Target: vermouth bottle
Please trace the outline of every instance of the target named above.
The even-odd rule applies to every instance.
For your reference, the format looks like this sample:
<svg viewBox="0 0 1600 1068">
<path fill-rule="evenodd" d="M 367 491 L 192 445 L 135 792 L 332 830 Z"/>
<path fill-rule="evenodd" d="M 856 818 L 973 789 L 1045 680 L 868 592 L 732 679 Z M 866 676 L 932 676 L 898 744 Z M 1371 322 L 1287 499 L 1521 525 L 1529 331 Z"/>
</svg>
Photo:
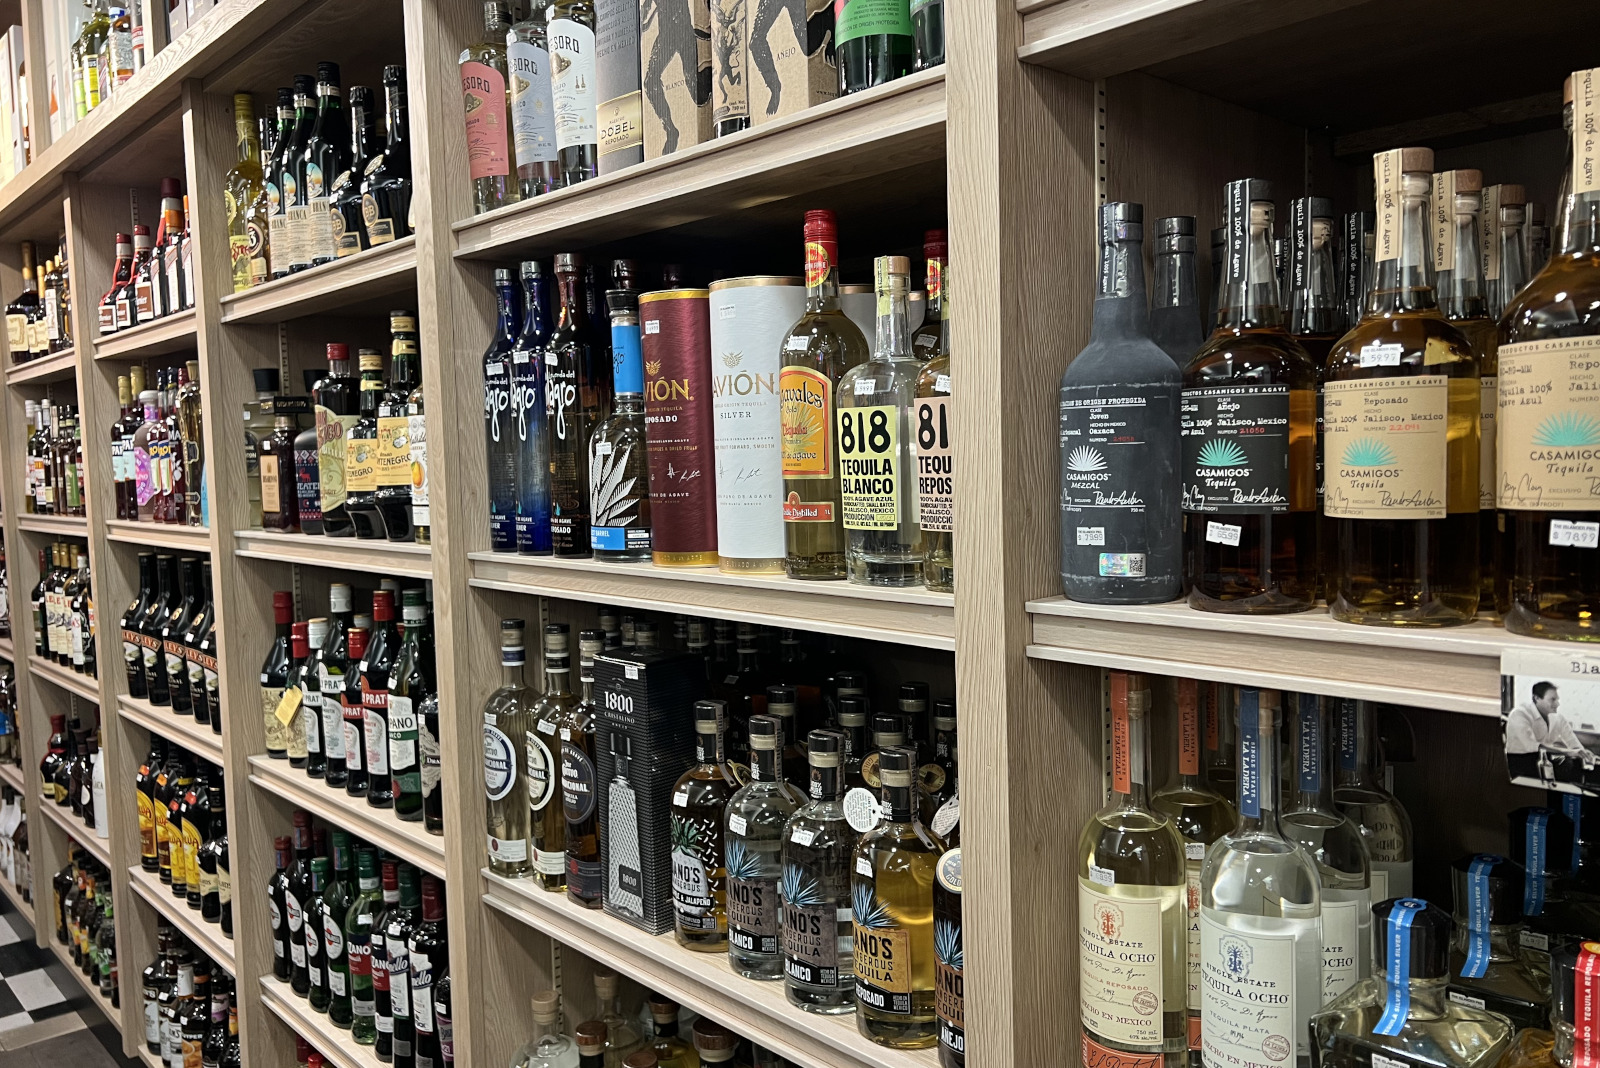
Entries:
<svg viewBox="0 0 1600 1068">
<path fill-rule="evenodd" d="M 1188 600 L 1192 608 L 1222 613 L 1262 614 L 1310 609 L 1316 597 L 1315 424 L 1317 373 L 1308 354 L 1285 329 L 1271 247 L 1275 215 L 1270 184 L 1259 179 L 1229 182 L 1225 189 L 1228 231 L 1222 296 L 1215 331 L 1185 366 L 1182 405 L 1182 479 Z"/>
<path fill-rule="evenodd" d="M 505 619 L 501 621 L 502 686 L 488 698 L 483 711 L 483 736 L 489 865 L 493 874 L 512 877 L 532 876 L 534 869 L 529 853 L 531 834 L 525 743 L 533 728 L 532 702 L 523 680 L 525 658 L 523 619 Z"/>
<path fill-rule="evenodd" d="M 1154 267 L 1154 289 L 1149 316 L 1150 338 L 1182 368 L 1193 357 L 1206 338 L 1201 323 L 1194 263 L 1196 219 L 1192 216 L 1177 216 L 1158 219 Z"/>
<path fill-rule="evenodd" d="M 1374 156 L 1379 213 L 1375 244 L 1376 279 L 1363 316 L 1328 356 L 1324 386 L 1326 513 L 1334 519 L 1335 561 L 1327 596 L 1331 614 L 1342 621 L 1375 625 L 1430 627 L 1469 623 L 1478 608 L 1478 490 L 1480 391 L 1477 359 L 1467 338 L 1438 312 L 1427 208 L 1433 152 L 1409 147 Z"/>
<path fill-rule="evenodd" d="M 680 777 L 673 790 L 671 824 L 675 934 L 678 944 L 696 952 L 725 952 L 727 948 L 726 873 L 724 807 L 741 786 L 723 750 L 727 715 L 724 701 L 703 699 L 694 704 L 697 763 Z"/>
<path fill-rule="evenodd" d="M 725 850 L 727 873 L 727 900 L 730 965 L 741 977 L 777 981 L 783 974 L 779 885 L 782 870 L 781 849 L 785 825 L 805 798 L 798 789 L 783 781 L 784 726 L 778 716 L 756 715 L 749 720 L 750 781 L 729 799 L 725 812 Z"/>
<path fill-rule="evenodd" d="M 523 261 L 520 272 L 523 294 L 522 327 L 511 353 L 510 379 L 511 383 L 510 406 L 517 432 L 518 449 L 515 461 L 516 498 L 515 535 L 517 552 L 530 555 L 548 555 L 551 551 L 550 508 L 550 477 L 545 360 L 546 348 L 550 333 L 544 275 L 538 260 Z"/>
<path fill-rule="evenodd" d="M 1189 1027 L 1186 1005 L 1185 846 L 1171 817 L 1150 805 L 1148 778 L 1151 766 L 1149 739 L 1150 688 L 1146 676 L 1111 671 L 1112 779 L 1110 801 L 1085 824 L 1078 840 L 1077 877 L 1080 956 L 1079 1011 L 1086 1060 L 1104 1050 L 1146 1054 L 1177 1054 L 1187 1048 Z"/>
<path fill-rule="evenodd" d="M 643 389 L 644 381 L 637 292 L 618 288 L 605 294 L 609 312 L 615 400 L 612 413 L 594 429 L 589 446 L 591 543 L 596 559 L 620 562 L 648 562 L 652 559 L 649 482 Z"/>
<path fill-rule="evenodd" d="M 850 881 L 853 855 L 858 835 L 846 820 L 843 803 L 844 783 L 841 772 L 844 738 L 837 731 L 815 730 L 808 736 L 809 800 L 798 808 L 786 825 L 782 836 L 780 890 L 785 992 L 789 1002 L 811 1013 L 838 1014 L 855 1009 Z"/>
<path fill-rule="evenodd" d="M 1506 628 L 1513 633 L 1568 640 L 1600 641 L 1600 558 L 1593 550 L 1600 541 L 1600 485 L 1588 475 L 1600 440 L 1600 409 L 1595 398 L 1581 389 L 1585 368 L 1600 352 L 1600 167 L 1596 166 L 1599 149 L 1584 132 L 1600 121 L 1600 68 L 1573 73 L 1572 157 L 1567 197 L 1558 208 L 1559 247 L 1533 280 L 1506 305 L 1499 333 L 1499 507 L 1508 513 L 1508 535 L 1514 547 Z"/>
<path fill-rule="evenodd" d="M 1335 771 L 1334 802 L 1358 825 L 1371 860 L 1371 897 L 1374 902 L 1411 895 L 1413 862 L 1412 829 L 1408 812 L 1384 784 L 1382 749 L 1377 735 L 1376 706 L 1370 702 L 1339 698 L 1338 713 L 1338 763 Z"/>
<path fill-rule="evenodd" d="M 526 739 L 528 794 L 532 822 L 531 835 L 534 847 L 536 878 L 542 889 L 553 892 L 564 891 L 566 870 L 564 804 L 560 796 L 561 780 L 560 744 L 558 737 L 560 726 L 577 705 L 578 699 L 571 689 L 570 627 L 563 623 L 550 623 L 544 628 L 543 645 L 546 687 L 531 714 L 532 720 Z"/>
<path fill-rule="evenodd" d="M 1100 274 L 1090 341 L 1065 370 L 1060 385 L 1061 525 L 1061 576 L 1067 597 L 1091 603 L 1151 603 L 1171 600 L 1181 593 L 1182 572 L 1179 425 L 1182 372 L 1148 336 L 1142 248 L 1142 205 L 1118 202 L 1100 209 Z"/>
<path fill-rule="evenodd" d="M 1321 1004 L 1322 958 L 1319 875 L 1311 855 L 1279 830 L 1279 693 L 1243 687 L 1239 693 L 1238 724 L 1239 779 L 1236 828 L 1210 848 L 1202 872 L 1201 926 L 1202 1056 L 1208 1068 L 1237 1064 L 1260 1055 L 1284 1063 L 1308 1064 L 1307 1022 Z"/>
</svg>

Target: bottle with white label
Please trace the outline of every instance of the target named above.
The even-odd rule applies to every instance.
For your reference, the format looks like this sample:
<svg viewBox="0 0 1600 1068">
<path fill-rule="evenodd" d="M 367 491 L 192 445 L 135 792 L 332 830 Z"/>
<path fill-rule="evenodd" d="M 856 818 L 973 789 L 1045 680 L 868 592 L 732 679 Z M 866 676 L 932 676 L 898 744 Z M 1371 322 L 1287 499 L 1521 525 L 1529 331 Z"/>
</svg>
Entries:
<svg viewBox="0 0 1600 1068">
<path fill-rule="evenodd" d="M 1187 1049 L 1189 1029 L 1186 990 L 1186 849 L 1172 818 L 1149 804 L 1151 690 L 1147 676 L 1115 671 L 1109 673 L 1111 716 L 1111 792 L 1107 805 L 1088 819 L 1079 837 L 1077 868 L 1077 921 L 1080 952 L 1079 1011 L 1083 1032 L 1083 1062 L 1120 1059 L 1117 1053 L 1178 1054 Z M 1169 358 L 1158 350 L 1157 355 L 1176 371 Z"/>
<path fill-rule="evenodd" d="M 1307 1022 L 1320 1005 L 1322 958 L 1320 881 L 1315 861 L 1305 849 L 1282 833 L 1279 823 L 1279 692 L 1241 687 L 1238 708 L 1238 825 L 1211 848 L 1202 870 L 1201 905 L 1202 1057 L 1207 1068 L 1229 1068 L 1246 1063 L 1309 1064 Z"/>
<path fill-rule="evenodd" d="M 488 854 L 491 873 L 509 877 L 529 877 L 534 870 L 529 851 L 531 833 L 524 743 L 533 725 L 532 700 L 524 682 L 524 620 L 504 618 L 501 622 L 502 685 L 486 701 L 483 712 L 483 750 Z"/>
<path fill-rule="evenodd" d="M 725 810 L 726 901 L 728 916 L 730 966 L 743 978 L 777 980 L 783 975 L 779 886 L 782 871 L 781 850 L 785 826 L 805 797 L 783 779 L 782 762 L 785 741 L 783 721 L 776 715 L 753 715 L 748 723 L 750 781 L 730 798 Z"/>
<path fill-rule="evenodd" d="M 535 874 L 541 889 L 553 892 L 566 891 L 566 822 L 561 790 L 561 747 L 558 733 L 560 725 L 576 707 L 580 699 L 571 689 L 570 625 L 562 623 L 550 623 L 544 629 L 545 691 L 532 710 L 528 733 L 525 737 L 527 790 L 531 814 L 531 837 L 535 851 Z"/>
<path fill-rule="evenodd" d="M 816 730 L 808 735 L 809 800 L 797 809 L 784 828 L 782 837 L 780 891 L 782 915 L 781 936 L 785 990 L 789 1002 L 811 1013 L 836 1014 L 854 1011 L 853 940 L 850 867 L 858 835 L 845 817 L 841 768 L 844 740 L 838 731 Z"/>
<path fill-rule="evenodd" d="M 1524 869 L 1514 861 L 1496 854 L 1468 854 L 1452 863 L 1455 934 L 1451 944 L 1449 999 L 1456 1003 L 1501 1014 L 1520 1029 L 1545 1027 L 1549 1023 L 1551 990 L 1549 969 L 1538 967 L 1520 943 L 1524 917 Z"/>
<path fill-rule="evenodd" d="M 1338 808 L 1353 820 L 1366 844 L 1371 864 L 1371 900 L 1375 902 L 1411 895 L 1413 859 L 1411 817 L 1385 784 L 1382 754 L 1377 732 L 1375 703 L 1352 699 L 1339 699 L 1337 714 L 1337 759 L 1333 796 Z"/>
<path fill-rule="evenodd" d="M 1328 699 L 1301 692 L 1289 717 L 1293 765 L 1286 781 L 1287 799 L 1279 822 L 1286 836 L 1299 844 L 1315 859 L 1322 892 L 1322 929 L 1323 959 L 1321 1003 L 1326 1004 L 1371 972 L 1371 862 L 1360 828 L 1334 804 L 1333 777 L 1329 758 L 1338 734 L 1329 730 Z"/>
</svg>

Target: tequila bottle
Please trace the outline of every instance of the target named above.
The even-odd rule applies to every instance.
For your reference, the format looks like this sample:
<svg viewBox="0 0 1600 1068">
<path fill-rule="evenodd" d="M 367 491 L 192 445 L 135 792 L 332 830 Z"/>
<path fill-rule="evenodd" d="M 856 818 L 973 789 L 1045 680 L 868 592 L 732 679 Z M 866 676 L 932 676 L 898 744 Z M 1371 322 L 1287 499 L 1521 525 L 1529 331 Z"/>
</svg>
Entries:
<svg viewBox="0 0 1600 1068">
<path fill-rule="evenodd" d="M 579 1055 L 577 1046 L 572 1038 L 560 1031 L 560 996 L 554 990 L 542 990 L 533 995 L 531 1001 L 531 1016 L 534 1027 L 532 1035 L 513 1055 L 510 1062 L 511 1068 L 579 1068 Z"/>
<path fill-rule="evenodd" d="M 1374 907 L 1375 947 L 1382 954 L 1382 972 L 1357 984 L 1310 1020 L 1310 1038 L 1321 1068 L 1364 1068 L 1374 1063 L 1436 1068 L 1491 1068 L 1510 1043 L 1513 1028 L 1501 1015 L 1453 1002 L 1445 996 L 1452 921 L 1442 910 L 1420 899 L 1404 897 Z"/>
<path fill-rule="evenodd" d="M 1457 859 L 1452 865 L 1454 935 L 1450 949 L 1450 981 L 1447 994 L 1452 1002 L 1498 1013 L 1512 1022 L 1518 1029 L 1540 1027 L 1549 1020 L 1551 992 L 1550 970 L 1536 966 L 1520 945 L 1523 918 L 1524 870 L 1520 865 L 1496 854 L 1471 854 Z"/>
<path fill-rule="evenodd" d="M 522 678 L 525 660 L 524 623 L 520 618 L 501 620 L 502 685 L 487 700 L 483 714 L 483 734 L 489 865 L 494 874 L 521 878 L 534 874 L 528 851 L 531 833 L 525 746 L 533 725 L 532 701 Z"/>
<path fill-rule="evenodd" d="M 1150 339 L 1165 351 L 1179 367 L 1183 367 L 1197 352 L 1206 338 L 1200 320 L 1194 260 L 1196 249 L 1196 219 L 1192 215 L 1158 219 L 1154 267 L 1154 289 L 1149 316 Z"/>
<path fill-rule="evenodd" d="M 1297 707 L 1293 715 L 1293 762 L 1287 782 L 1288 801 L 1279 820 L 1286 836 L 1300 844 L 1315 861 L 1321 884 L 1323 962 L 1321 1004 L 1325 1004 L 1371 973 L 1371 861 L 1359 828 L 1334 802 L 1332 777 L 1328 756 L 1333 751 L 1324 698 L 1304 693 L 1297 695 Z"/>
<path fill-rule="evenodd" d="M 681 776 L 673 789 L 671 821 L 675 937 L 680 945 L 699 952 L 724 952 L 727 948 L 726 873 L 724 810 L 730 798 L 742 786 L 724 752 L 727 711 L 724 701 L 703 699 L 694 705 L 697 764 Z"/>
<path fill-rule="evenodd" d="M 570 626 L 563 623 L 546 624 L 544 632 L 544 655 L 547 687 L 532 711 L 532 721 L 526 737 L 527 776 L 536 877 L 542 889 L 560 893 L 566 889 L 566 826 L 564 805 L 561 796 L 561 762 L 551 748 L 560 749 L 558 734 L 561 725 L 578 705 L 578 698 L 571 690 Z"/>
<path fill-rule="evenodd" d="M 579 649 L 581 700 L 556 720 L 560 742 L 560 774 L 565 833 L 566 890 L 570 899 L 588 909 L 602 906 L 602 870 L 600 854 L 595 739 L 594 663 L 603 646 L 603 633 L 592 629 L 579 632 Z"/>
<path fill-rule="evenodd" d="M 852 858 L 858 836 L 844 816 L 841 766 L 843 736 L 834 731 L 814 730 L 808 737 L 809 798 L 787 822 L 782 837 L 780 890 L 783 918 L 781 932 L 786 997 L 790 1003 L 810 1012 L 833 1014 L 848 1012 L 855 1008 L 853 969 L 853 929 L 850 887 Z"/>
<path fill-rule="evenodd" d="M 652 559 L 649 485 L 643 393 L 644 382 L 637 293 L 629 289 L 615 289 L 605 294 L 609 312 L 615 398 L 614 410 L 594 430 L 589 445 L 591 543 L 596 559 L 618 562 L 648 562 Z"/>
<path fill-rule="evenodd" d="M 1385 785 L 1376 722 L 1376 706 L 1371 702 L 1340 698 L 1338 708 L 1338 764 L 1335 772 L 1334 801 L 1357 825 L 1366 844 L 1371 864 L 1371 900 L 1377 902 L 1412 894 L 1412 825 L 1407 811 Z"/>
<path fill-rule="evenodd" d="M 1480 388 L 1477 359 L 1467 338 L 1443 317 L 1438 308 L 1427 207 L 1433 151 L 1407 147 L 1374 156 L 1379 211 L 1375 247 L 1376 277 L 1364 314 L 1328 355 L 1324 383 L 1326 512 L 1334 521 L 1334 573 L 1326 591 L 1331 614 L 1342 621 L 1376 625 L 1431 627 L 1467 623 L 1478 608 L 1478 488 Z"/>
<path fill-rule="evenodd" d="M 783 779 L 782 766 L 785 739 L 783 721 L 775 715 L 753 715 L 749 722 L 750 781 L 729 799 L 725 811 L 726 894 L 730 965 L 737 974 L 749 979 L 776 980 L 783 976 L 783 961 L 780 944 L 781 916 L 778 887 L 782 872 L 781 850 L 785 826 L 805 797 Z"/>
<path fill-rule="evenodd" d="M 1201 910 L 1202 1056 L 1207 1068 L 1221 1068 L 1263 1056 L 1285 1064 L 1291 1056 L 1302 1068 L 1309 1063 L 1307 1020 L 1321 1006 L 1321 895 L 1316 862 L 1306 850 L 1281 832 L 1279 822 L 1279 696 L 1276 691 L 1241 688 L 1238 711 L 1238 825 L 1211 848 L 1203 868 Z"/>
</svg>

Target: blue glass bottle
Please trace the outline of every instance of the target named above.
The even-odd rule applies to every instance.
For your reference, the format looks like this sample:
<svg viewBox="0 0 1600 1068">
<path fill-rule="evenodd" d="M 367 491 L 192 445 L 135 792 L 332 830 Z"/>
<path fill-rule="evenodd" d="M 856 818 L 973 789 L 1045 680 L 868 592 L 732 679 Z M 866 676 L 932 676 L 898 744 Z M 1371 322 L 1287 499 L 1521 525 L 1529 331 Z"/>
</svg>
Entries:
<svg viewBox="0 0 1600 1068">
<path fill-rule="evenodd" d="M 516 469 L 518 446 L 511 404 L 512 390 L 511 380 L 512 354 L 519 330 L 519 302 L 512 270 L 496 268 L 495 277 L 498 311 L 497 327 L 483 358 L 484 380 L 484 414 L 486 438 L 486 463 L 489 493 L 491 548 L 499 553 L 516 550 L 515 524 L 517 513 Z"/>
<path fill-rule="evenodd" d="M 538 261 L 524 261 L 520 268 L 523 298 L 523 319 L 521 332 L 512 351 L 510 409 L 516 433 L 515 489 L 516 497 L 515 540 L 517 553 L 548 556 L 552 549 L 550 525 L 550 476 L 544 367 L 545 351 L 550 329 L 543 274 Z"/>
</svg>

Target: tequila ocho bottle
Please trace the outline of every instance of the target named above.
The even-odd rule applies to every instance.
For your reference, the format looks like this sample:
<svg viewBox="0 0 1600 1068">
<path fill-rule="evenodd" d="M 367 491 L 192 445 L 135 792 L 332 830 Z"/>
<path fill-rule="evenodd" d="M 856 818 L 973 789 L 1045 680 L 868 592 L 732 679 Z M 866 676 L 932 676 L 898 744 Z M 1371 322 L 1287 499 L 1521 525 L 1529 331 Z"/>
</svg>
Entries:
<svg viewBox="0 0 1600 1068">
<path fill-rule="evenodd" d="M 1467 338 L 1439 313 L 1427 212 L 1433 151 L 1407 147 L 1374 156 L 1378 209 L 1375 249 L 1376 277 L 1362 318 L 1329 353 L 1324 379 L 1325 511 L 1334 521 L 1334 573 L 1326 591 L 1331 614 L 1345 622 L 1397 626 L 1443 626 L 1471 622 L 1478 608 L 1478 489 L 1480 388 L 1477 359 Z"/>
<path fill-rule="evenodd" d="M 726 710 L 723 701 L 703 700 L 695 702 L 695 726 L 698 763 L 679 779 L 673 792 L 671 820 L 673 883 L 676 939 L 682 947 L 701 952 L 723 952 L 727 951 L 726 878 L 724 820 L 724 807 L 741 785 L 723 751 Z"/>
<path fill-rule="evenodd" d="M 842 766 L 843 737 L 836 731 L 814 730 L 807 739 L 810 771 L 809 800 L 794 813 L 783 831 L 780 887 L 785 990 L 789 1002 L 809 1012 L 832 1014 L 848 1012 L 855 1008 L 853 977 L 853 925 L 851 919 L 851 861 L 858 836 L 844 816 Z"/>
<path fill-rule="evenodd" d="M 748 721 L 751 781 L 730 798 L 725 811 L 725 843 L 730 966 L 744 978 L 776 980 L 784 974 L 780 944 L 781 918 L 778 889 L 782 866 L 780 854 L 784 829 L 790 817 L 804 800 L 799 790 L 784 781 L 781 764 L 784 745 L 783 723 L 776 715 L 756 715 Z"/>
</svg>

